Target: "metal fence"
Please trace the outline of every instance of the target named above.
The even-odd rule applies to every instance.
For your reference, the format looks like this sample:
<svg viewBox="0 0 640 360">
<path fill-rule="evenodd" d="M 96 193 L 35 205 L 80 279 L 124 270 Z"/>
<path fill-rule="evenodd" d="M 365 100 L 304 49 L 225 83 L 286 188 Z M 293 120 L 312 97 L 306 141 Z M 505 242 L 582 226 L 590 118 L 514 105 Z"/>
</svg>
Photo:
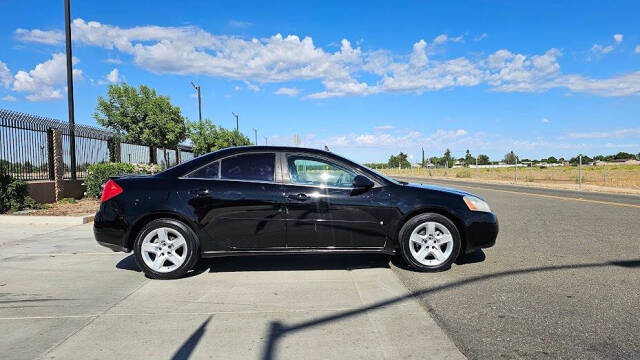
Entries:
<svg viewBox="0 0 640 360">
<path fill-rule="evenodd" d="M 68 123 L 49 118 L 0 109 L 0 173 L 8 174 L 17 179 L 28 180 L 46 180 L 53 179 L 53 129 L 60 131 L 62 139 L 63 161 L 65 171 L 64 178 L 68 179 L 73 177 L 71 170 L 70 141 L 71 130 Z M 117 134 L 100 128 L 83 125 L 75 125 L 76 157 L 76 177 L 81 179 L 86 176 L 88 167 L 93 164 L 112 161 L 116 161 L 132 163 L 156 163 L 164 167 L 169 167 L 195 158 L 189 145 L 181 145 L 176 149 L 167 149 L 168 163 L 164 159 L 164 150 L 138 144 L 121 143 Z M 115 145 L 119 147 L 118 151 L 111 149 Z"/>
</svg>

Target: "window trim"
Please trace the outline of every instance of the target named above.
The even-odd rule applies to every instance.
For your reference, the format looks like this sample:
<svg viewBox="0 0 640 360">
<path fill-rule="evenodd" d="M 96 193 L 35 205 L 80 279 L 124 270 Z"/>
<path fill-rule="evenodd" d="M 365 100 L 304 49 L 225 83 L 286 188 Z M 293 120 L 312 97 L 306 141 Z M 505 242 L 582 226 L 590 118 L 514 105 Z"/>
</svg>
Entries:
<svg viewBox="0 0 640 360">
<path fill-rule="evenodd" d="M 198 180 L 219 181 L 229 181 L 242 182 L 259 183 L 278 184 L 282 183 L 282 177 L 280 176 L 277 168 L 279 163 L 279 151 L 243 151 L 245 152 L 234 153 L 214 160 L 193 170 L 182 176 L 178 177 L 178 179 Z M 254 154 L 274 154 L 274 167 L 273 165 L 274 176 L 273 181 L 261 180 L 235 179 L 223 179 L 221 176 L 222 160 L 233 157 L 245 155 L 251 155 Z M 206 178 L 190 177 L 188 176 L 214 163 L 219 162 L 218 169 L 218 178 Z"/>
<path fill-rule="evenodd" d="M 333 163 L 350 170 L 359 175 L 365 176 L 368 179 L 374 183 L 374 188 L 381 186 L 377 180 L 373 180 L 361 171 L 343 162 L 338 159 L 334 159 L 330 157 L 314 154 L 302 152 L 293 152 L 283 151 L 281 157 L 281 162 L 283 178 L 283 183 L 286 185 L 317 188 L 322 189 L 330 189 L 349 190 L 353 191 L 355 189 L 353 186 L 349 187 L 343 187 L 327 186 L 308 184 L 297 184 L 292 182 L 290 176 L 289 165 L 287 157 L 288 155 L 307 157 L 313 159 L 324 160 Z"/>
</svg>

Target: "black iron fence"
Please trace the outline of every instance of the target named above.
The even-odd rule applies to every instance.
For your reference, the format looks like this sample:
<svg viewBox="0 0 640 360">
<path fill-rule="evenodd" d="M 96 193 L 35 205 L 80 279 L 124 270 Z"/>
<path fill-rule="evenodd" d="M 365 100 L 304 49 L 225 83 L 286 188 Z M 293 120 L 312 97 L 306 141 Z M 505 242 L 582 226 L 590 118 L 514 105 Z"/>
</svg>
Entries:
<svg viewBox="0 0 640 360">
<path fill-rule="evenodd" d="M 17 179 L 30 180 L 46 180 L 53 179 L 53 129 L 61 131 L 64 169 L 64 178 L 72 178 L 71 169 L 70 142 L 70 128 L 68 123 L 44 117 L 16 112 L 0 108 L 0 173 L 8 174 Z M 165 167 L 173 166 L 180 162 L 188 161 L 194 157 L 191 147 L 186 145 L 181 145 L 176 149 L 167 149 L 168 157 L 168 164 L 164 159 L 164 150 L 137 144 L 130 144 L 121 142 L 117 134 L 100 128 L 83 125 L 75 125 L 76 157 L 76 178 L 84 178 L 90 165 L 103 162 L 116 161 L 132 163 L 155 163 Z"/>
</svg>

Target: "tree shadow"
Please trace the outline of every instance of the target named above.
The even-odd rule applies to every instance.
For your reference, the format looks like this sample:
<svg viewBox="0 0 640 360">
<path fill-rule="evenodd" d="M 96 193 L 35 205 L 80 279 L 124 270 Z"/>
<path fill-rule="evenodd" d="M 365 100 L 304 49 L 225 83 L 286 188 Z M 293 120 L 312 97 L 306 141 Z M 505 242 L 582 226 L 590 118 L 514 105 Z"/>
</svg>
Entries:
<svg viewBox="0 0 640 360">
<path fill-rule="evenodd" d="M 356 309 L 340 312 L 291 325 L 285 325 L 278 321 L 271 321 L 263 350 L 262 359 L 267 360 L 273 359 L 277 349 L 278 341 L 283 337 L 288 334 L 304 330 L 312 327 L 324 325 L 328 323 L 359 315 L 417 297 L 463 286 L 469 284 L 497 278 L 535 273 L 591 268 L 595 268 L 611 266 L 617 266 L 629 268 L 636 268 L 640 267 L 640 259 L 633 260 L 604 262 L 600 263 L 573 264 L 511 270 L 488 274 L 480 275 L 463 280 L 457 281 L 451 283 L 415 291 L 408 294 L 383 301 Z"/>
</svg>

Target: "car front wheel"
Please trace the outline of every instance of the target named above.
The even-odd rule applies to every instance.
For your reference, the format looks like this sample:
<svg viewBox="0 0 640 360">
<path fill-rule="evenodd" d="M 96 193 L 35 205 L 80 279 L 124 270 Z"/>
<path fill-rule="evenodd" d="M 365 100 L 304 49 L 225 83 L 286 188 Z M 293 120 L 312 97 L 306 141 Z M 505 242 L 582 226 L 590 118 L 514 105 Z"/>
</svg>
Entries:
<svg viewBox="0 0 640 360">
<path fill-rule="evenodd" d="M 193 267 L 197 259 L 198 242 L 195 234 L 188 226 L 179 221 L 171 219 L 157 219 L 146 224 L 139 233 L 134 244 L 134 253 L 136 262 L 148 277 L 156 279 L 173 279 L 181 277 Z"/>
<path fill-rule="evenodd" d="M 436 213 L 424 213 L 416 216 L 410 219 L 402 228 L 399 234 L 400 246 L 401 254 L 405 262 L 413 269 L 420 271 L 439 271 L 448 269 L 458 256 L 461 249 L 461 240 L 459 232 L 455 224 L 446 217 Z"/>
</svg>

